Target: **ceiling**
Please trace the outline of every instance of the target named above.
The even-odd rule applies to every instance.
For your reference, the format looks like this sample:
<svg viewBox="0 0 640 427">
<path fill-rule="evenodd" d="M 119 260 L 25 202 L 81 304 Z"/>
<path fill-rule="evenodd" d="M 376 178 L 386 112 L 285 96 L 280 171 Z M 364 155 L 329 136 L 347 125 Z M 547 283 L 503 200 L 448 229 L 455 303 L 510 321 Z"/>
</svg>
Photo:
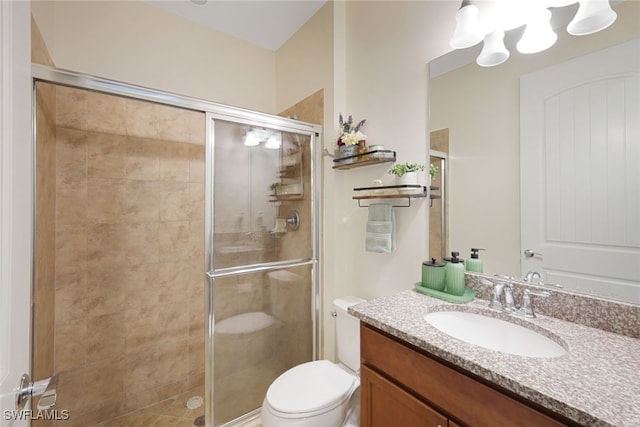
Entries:
<svg viewBox="0 0 640 427">
<path fill-rule="evenodd" d="M 273 51 L 278 49 L 312 16 L 325 4 L 327 0 L 141 0 L 147 3 L 221 32 Z"/>
</svg>

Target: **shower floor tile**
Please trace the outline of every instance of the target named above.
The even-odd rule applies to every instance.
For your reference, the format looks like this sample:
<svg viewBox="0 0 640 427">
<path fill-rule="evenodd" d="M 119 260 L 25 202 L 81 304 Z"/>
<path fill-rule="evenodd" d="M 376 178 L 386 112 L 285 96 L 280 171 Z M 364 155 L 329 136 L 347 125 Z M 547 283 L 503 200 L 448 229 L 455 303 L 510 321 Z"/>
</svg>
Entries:
<svg viewBox="0 0 640 427">
<path fill-rule="evenodd" d="M 100 423 L 94 425 L 94 427 L 193 427 L 195 419 L 204 414 L 205 409 L 204 404 L 200 407 L 195 409 L 189 409 L 186 405 L 188 399 L 194 396 L 199 396 L 204 397 L 204 392 L 199 388 L 165 400 L 153 405 L 119 417 Z"/>
</svg>

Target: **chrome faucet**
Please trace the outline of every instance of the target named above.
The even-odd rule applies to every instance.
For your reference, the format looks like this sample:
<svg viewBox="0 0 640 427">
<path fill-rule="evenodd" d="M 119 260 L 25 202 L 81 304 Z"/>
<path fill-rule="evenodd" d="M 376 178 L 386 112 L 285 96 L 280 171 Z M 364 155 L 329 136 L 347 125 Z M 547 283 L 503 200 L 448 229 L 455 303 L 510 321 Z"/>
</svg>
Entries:
<svg viewBox="0 0 640 427">
<path fill-rule="evenodd" d="M 518 306 L 515 303 L 512 285 L 509 283 L 500 282 L 493 285 L 493 288 L 489 307 L 503 311 L 516 316 L 520 316 L 530 318 L 534 318 L 535 314 L 532 301 L 531 296 L 548 297 L 551 293 L 544 291 L 534 291 L 527 289 L 523 290 L 522 304 Z M 502 295 L 504 295 L 504 304 L 501 300 Z"/>
<path fill-rule="evenodd" d="M 537 279 L 541 280 L 542 278 L 540 273 L 536 271 L 529 271 L 524 278 L 524 281 L 527 282 L 533 282 L 533 280 L 537 278 Z"/>
</svg>

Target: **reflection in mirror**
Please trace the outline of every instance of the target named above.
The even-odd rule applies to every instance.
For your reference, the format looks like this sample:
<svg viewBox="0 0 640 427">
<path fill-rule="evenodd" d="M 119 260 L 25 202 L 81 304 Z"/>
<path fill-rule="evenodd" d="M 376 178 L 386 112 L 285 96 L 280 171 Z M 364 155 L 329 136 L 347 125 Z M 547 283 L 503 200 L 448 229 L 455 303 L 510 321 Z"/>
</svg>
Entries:
<svg viewBox="0 0 640 427">
<path fill-rule="evenodd" d="M 430 180 L 430 193 L 429 216 L 430 220 L 429 229 L 429 253 L 431 257 L 440 258 L 448 257 L 448 233 L 447 210 L 448 199 L 447 195 L 448 185 L 447 177 L 448 173 L 448 169 L 447 165 L 449 149 L 448 130 L 444 129 L 437 131 L 431 132 L 430 141 L 430 165 L 435 166 L 437 170 Z"/>
<path fill-rule="evenodd" d="M 449 129 L 449 217 L 450 229 L 448 246 L 467 258 L 471 247 L 482 247 L 488 249 L 482 254 L 485 272 L 524 277 L 530 270 L 523 270 L 524 260 L 521 232 L 521 200 L 529 196 L 521 191 L 520 102 L 520 81 L 522 76 L 640 37 L 640 2 L 625 1 L 614 5 L 618 18 L 610 28 L 592 35 L 577 37 L 568 35 L 564 29 L 558 29 L 558 42 L 547 51 L 531 55 L 523 55 L 512 49 L 510 60 L 499 66 L 487 69 L 478 66 L 472 53 L 466 63 L 460 60 L 461 51 L 454 51 L 430 63 L 430 126 L 432 130 Z M 623 295 L 614 293 L 605 287 L 600 289 L 572 288 L 581 292 L 629 301 L 640 302 L 640 279 L 624 279 L 627 292 Z M 612 271 L 623 269 L 640 277 L 640 252 L 637 247 L 614 247 L 612 250 L 627 253 L 636 262 L 621 264 L 621 259 L 603 263 Z M 640 165 L 637 147 L 639 143 L 637 133 L 628 135 L 625 141 L 627 162 L 629 171 Z M 607 204 L 606 197 L 593 197 L 592 204 Z M 637 88 L 626 91 L 627 95 L 637 95 Z M 585 271 L 572 271 L 575 278 L 583 275 Z M 545 281 L 549 281 L 546 271 L 539 271 Z M 521 162 L 535 162 L 538 160 L 526 157 Z M 544 177 L 541 166 L 540 173 L 530 178 Z M 596 230 L 597 224 L 591 223 L 589 229 Z M 452 68 L 448 65 L 457 61 L 457 65 Z M 638 175 L 628 174 L 627 180 Z M 533 247 L 532 252 L 542 252 Z M 639 240 L 631 236 L 630 241 Z"/>
</svg>

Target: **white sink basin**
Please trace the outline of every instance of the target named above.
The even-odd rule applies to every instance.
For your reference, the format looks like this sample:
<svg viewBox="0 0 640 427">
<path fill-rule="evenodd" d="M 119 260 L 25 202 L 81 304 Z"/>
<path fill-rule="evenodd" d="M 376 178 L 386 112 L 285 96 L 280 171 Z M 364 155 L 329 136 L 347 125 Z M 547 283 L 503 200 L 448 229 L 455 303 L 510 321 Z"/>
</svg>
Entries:
<svg viewBox="0 0 640 427">
<path fill-rule="evenodd" d="M 423 317 L 428 323 L 447 334 L 462 341 L 496 351 L 523 356 L 547 358 L 558 357 L 566 354 L 566 350 L 560 345 L 551 339 L 528 328 L 503 320 L 470 312 L 452 311 L 440 311 L 427 314 Z"/>
</svg>

